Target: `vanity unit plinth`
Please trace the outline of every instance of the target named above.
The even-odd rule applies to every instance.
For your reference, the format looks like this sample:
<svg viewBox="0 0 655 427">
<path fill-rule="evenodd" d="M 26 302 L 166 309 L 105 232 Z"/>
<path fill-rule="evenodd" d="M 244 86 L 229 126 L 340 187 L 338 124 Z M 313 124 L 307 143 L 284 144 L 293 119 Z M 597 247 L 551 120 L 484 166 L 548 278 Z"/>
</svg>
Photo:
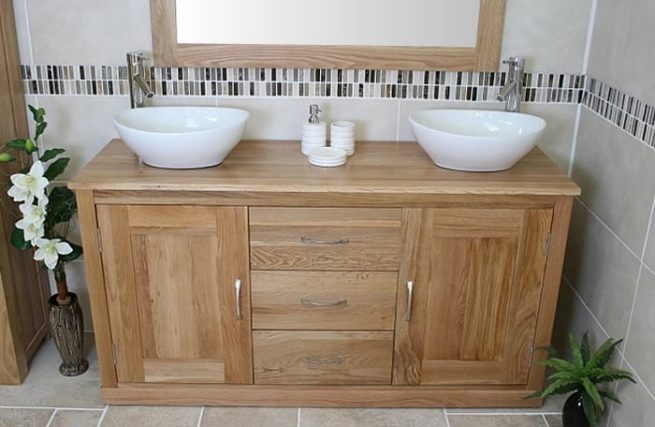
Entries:
<svg viewBox="0 0 655 427">
<path fill-rule="evenodd" d="M 113 404 L 248 405 L 281 406 L 474 407 L 539 406 L 541 401 L 523 398 L 543 385 L 544 367 L 537 363 L 546 354 L 534 350 L 550 344 L 573 196 L 581 191 L 536 148 L 510 171 L 491 173 L 463 173 L 436 168 L 415 143 L 359 143 L 357 154 L 342 168 L 326 169 L 309 166 L 297 142 L 243 141 L 220 167 L 198 170 L 164 170 L 145 167 L 121 141 L 113 141 L 69 183 L 77 194 L 104 400 Z"/>
</svg>

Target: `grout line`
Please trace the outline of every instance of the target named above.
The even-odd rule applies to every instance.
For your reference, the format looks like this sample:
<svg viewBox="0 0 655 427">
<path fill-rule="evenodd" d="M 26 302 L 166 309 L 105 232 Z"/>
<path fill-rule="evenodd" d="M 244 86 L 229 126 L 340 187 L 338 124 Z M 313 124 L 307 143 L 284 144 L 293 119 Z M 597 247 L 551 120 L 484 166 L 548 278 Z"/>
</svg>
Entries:
<svg viewBox="0 0 655 427">
<path fill-rule="evenodd" d="M 297 422 L 296 427 L 300 427 L 301 417 L 301 409 L 302 408 L 298 407 L 297 412 Z"/>
<path fill-rule="evenodd" d="M 582 73 L 587 75 L 593 40 L 597 11 L 597 6 L 598 0 L 592 0 L 592 4 L 590 13 L 587 32 L 585 44 L 585 49 L 583 59 L 583 66 Z"/>
<path fill-rule="evenodd" d="M 57 413 L 59 409 L 57 408 L 55 408 L 50 417 L 46 425 L 46 427 L 50 427 L 54 418 Z"/>
<path fill-rule="evenodd" d="M 546 427 L 550 427 L 550 425 L 547 420 L 545 415 L 543 414 L 541 414 L 541 415 Z"/>
<path fill-rule="evenodd" d="M 98 421 L 97 427 L 100 427 L 103 422 L 109 407 L 110 406 L 106 405 L 103 410 L 100 418 Z"/>
<path fill-rule="evenodd" d="M 628 252 L 633 255 L 636 260 L 640 260 L 640 257 L 617 233 L 613 231 L 611 227 L 597 214 L 578 196 L 577 200 L 589 213 L 607 229 L 613 237 L 615 237 Z"/>
<path fill-rule="evenodd" d="M 636 370 L 628 360 L 628 359 L 624 357 L 623 361 L 632 372 L 634 376 L 635 376 L 639 385 L 641 385 L 652 400 L 655 401 L 655 395 L 649 388 L 641 377 Z M 618 389 L 618 384 L 617 387 Z"/>
<path fill-rule="evenodd" d="M 653 197 L 653 201 L 651 205 L 649 220 L 646 228 L 644 244 L 643 245 L 640 260 L 640 266 L 637 278 L 636 286 L 634 290 L 633 299 L 629 315 L 626 333 L 624 340 L 623 348 L 627 351 L 628 342 L 630 336 L 630 332 L 634 316 L 634 312 L 636 307 L 638 292 L 640 288 L 641 280 L 643 269 L 645 255 L 648 244 L 649 237 L 653 219 L 653 214 L 655 211 L 655 197 Z"/>
<path fill-rule="evenodd" d="M 562 277 L 571 290 L 592 318 L 596 323 L 597 325 L 606 336 L 606 338 L 610 338 L 610 335 L 602 324 L 585 302 L 581 295 L 580 295 L 566 276 L 562 275 Z M 621 350 L 618 350 L 620 354 L 622 354 Z"/>
<path fill-rule="evenodd" d="M 451 427 L 449 417 L 448 411 L 445 407 L 443 410 L 446 422 L 446 425 L 447 427 Z"/>
<path fill-rule="evenodd" d="M 640 143 L 651 149 L 655 149 L 655 147 L 651 146 L 647 142 L 642 140 L 629 132 L 621 126 L 618 125 L 608 118 L 595 111 L 591 107 L 581 104 L 584 108 L 588 110 L 609 124 L 618 129 L 623 133 L 628 136 Z M 627 113 L 621 110 L 624 114 L 628 114 Z"/>
<path fill-rule="evenodd" d="M 200 427 L 202 422 L 203 416 L 204 416 L 205 406 L 203 406 L 200 408 L 200 412 L 199 414 L 197 424 L 196 422 L 196 427 Z"/>
<path fill-rule="evenodd" d="M 557 415 L 561 415 L 561 412 L 554 412 L 550 411 L 542 412 L 505 412 L 500 411 L 496 412 L 463 412 L 453 412 L 448 415 L 457 416 L 514 416 L 518 415 L 523 416 L 536 416 Z M 445 408 L 443 412 L 448 412 Z"/>
<path fill-rule="evenodd" d="M 35 64 L 33 47 L 31 31 L 31 25 L 29 15 L 28 0 L 26 0 L 22 3 L 24 4 L 25 22 L 26 26 L 27 40 L 30 64 Z"/>
<path fill-rule="evenodd" d="M 73 411 L 86 411 L 90 412 L 95 411 L 102 411 L 104 407 L 86 408 L 65 407 L 47 406 L 34 406 L 4 405 L 0 405 L 0 409 L 26 409 L 49 410 L 56 410 L 54 409 Z"/>
<path fill-rule="evenodd" d="M 569 162 L 567 174 L 571 179 L 573 170 L 577 146 L 580 132 L 580 126 L 582 111 L 582 104 L 578 104 L 576 111 L 576 115 L 574 125 L 574 129 L 572 137 L 572 143 L 569 158 Z"/>
</svg>

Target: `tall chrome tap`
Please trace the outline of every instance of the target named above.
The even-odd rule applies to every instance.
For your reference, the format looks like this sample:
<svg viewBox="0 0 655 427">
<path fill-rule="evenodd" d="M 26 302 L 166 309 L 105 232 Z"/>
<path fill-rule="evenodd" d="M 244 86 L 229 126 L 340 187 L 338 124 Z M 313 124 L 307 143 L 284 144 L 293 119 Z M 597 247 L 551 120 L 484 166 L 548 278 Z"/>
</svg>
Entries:
<svg viewBox="0 0 655 427">
<path fill-rule="evenodd" d="M 145 99 L 149 99 L 153 97 L 154 93 L 147 81 L 149 72 L 149 68 L 145 66 L 145 63 L 148 59 L 142 52 L 129 52 L 127 55 L 127 65 L 131 108 L 142 108 L 145 104 Z"/>
<path fill-rule="evenodd" d="M 503 60 L 503 64 L 508 64 L 509 69 L 505 86 L 500 91 L 497 97 L 497 101 L 505 102 L 505 111 L 512 112 L 519 112 L 523 95 L 524 78 L 525 58 L 519 57 L 511 57 L 507 60 Z"/>
</svg>

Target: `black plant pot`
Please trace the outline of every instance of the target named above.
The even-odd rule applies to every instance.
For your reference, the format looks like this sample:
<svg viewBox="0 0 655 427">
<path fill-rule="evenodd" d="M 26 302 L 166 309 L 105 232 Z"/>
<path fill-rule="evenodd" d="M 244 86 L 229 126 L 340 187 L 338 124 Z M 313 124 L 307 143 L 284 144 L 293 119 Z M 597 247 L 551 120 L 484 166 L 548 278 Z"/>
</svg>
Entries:
<svg viewBox="0 0 655 427">
<path fill-rule="evenodd" d="M 51 296 L 48 301 L 49 307 L 49 315 L 50 331 L 63 362 L 59 368 L 60 373 L 65 376 L 75 376 L 83 374 L 88 368 L 88 362 L 84 357 L 84 344 L 83 337 L 84 333 L 82 312 L 77 300 L 77 296 L 73 293 L 69 293 L 70 299 L 70 303 L 62 305 L 58 304 L 56 295 Z"/>
<path fill-rule="evenodd" d="M 582 397 L 580 393 L 573 393 L 566 401 L 564 405 L 562 418 L 564 427 L 590 427 L 583 409 Z"/>
</svg>

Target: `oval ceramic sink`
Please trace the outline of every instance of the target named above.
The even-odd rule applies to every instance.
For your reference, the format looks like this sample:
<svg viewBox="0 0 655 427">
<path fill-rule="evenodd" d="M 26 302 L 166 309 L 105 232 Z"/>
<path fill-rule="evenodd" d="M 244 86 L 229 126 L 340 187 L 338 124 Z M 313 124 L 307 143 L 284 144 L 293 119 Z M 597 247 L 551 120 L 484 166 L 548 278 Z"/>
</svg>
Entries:
<svg viewBox="0 0 655 427">
<path fill-rule="evenodd" d="M 437 166 L 457 170 L 482 172 L 504 170 L 512 167 L 535 146 L 545 130 L 546 122 L 541 118 L 526 114 L 497 111 L 473 110 L 454 110 L 442 109 L 420 111 L 411 115 L 409 120 L 419 144 Z"/>
<path fill-rule="evenodd" d="M 113 123 L 118 133 L 125 143 L 148 165 L 160 168 L 183 169 L 205 168 L 220 164 L 241 139 L 249 113 L 241 109 L 206 107 L 149 107 L 122 111 L 114 116 Z"/>
</svg>

